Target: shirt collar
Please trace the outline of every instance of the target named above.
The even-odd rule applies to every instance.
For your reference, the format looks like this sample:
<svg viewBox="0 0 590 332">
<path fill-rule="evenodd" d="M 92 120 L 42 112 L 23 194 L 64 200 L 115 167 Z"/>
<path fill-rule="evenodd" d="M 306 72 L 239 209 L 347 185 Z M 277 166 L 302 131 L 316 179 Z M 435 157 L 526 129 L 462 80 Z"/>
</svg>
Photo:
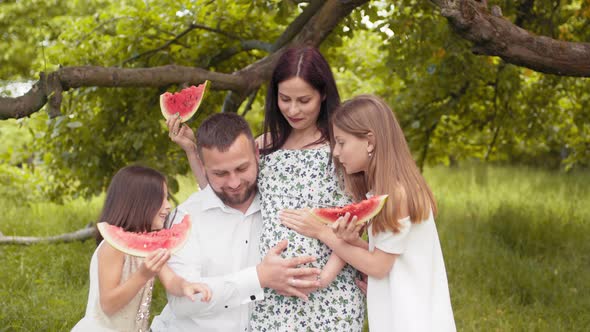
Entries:
<svg viewBox="0 0 590 332">
<path fill-rule="evenodd" d="M 207 185 L 206 189 L 202 189 L 203 193 L 202 210 L 204 211 L 210 209 L 218 208 L 224 210 L 231 210 L 238 211 L 231 207 L 224 204 L 222 200 L 218 197 L 212 189 L 210 185 Z M 247 211 L 246 210 L 245 216 L 255 213 L 260 211 L 260 194 L 261 193 L 257 192 L 255 197 Z"/>
</svg>

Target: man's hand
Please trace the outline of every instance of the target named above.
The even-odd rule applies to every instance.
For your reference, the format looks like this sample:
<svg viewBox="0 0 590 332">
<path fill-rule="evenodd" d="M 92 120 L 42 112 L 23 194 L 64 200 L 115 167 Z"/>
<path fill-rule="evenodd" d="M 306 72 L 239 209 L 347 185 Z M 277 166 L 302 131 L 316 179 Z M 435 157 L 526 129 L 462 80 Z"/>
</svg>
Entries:
<svg viewBox="0 0 590 332">
<path fill-rule="evenodd" d="M 285 259 L 279 255 L 286 249 L 288 244 L 287 240 L 283 240 L 270 250 L 260 263 L 256 267 L 260 284 L 264 288 L 272 288 L 282 295 L 295 296 L 308 301 L 307 293 L 301 289 L 315 289 L 321 285 L 317 279 L 321 271 L 316 268 L 299 267 L 297 266 L 315 261 L 315 257 L 308 256 Z"/>
</svg>

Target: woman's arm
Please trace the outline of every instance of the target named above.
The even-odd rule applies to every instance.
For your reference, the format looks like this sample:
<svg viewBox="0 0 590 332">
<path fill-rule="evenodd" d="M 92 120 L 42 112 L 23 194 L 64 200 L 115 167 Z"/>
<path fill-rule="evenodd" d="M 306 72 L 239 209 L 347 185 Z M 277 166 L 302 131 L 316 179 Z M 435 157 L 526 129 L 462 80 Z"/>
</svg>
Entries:
<svg viewBox="0 0 590 332">
<path fill-rule="evenodd" d="M 98 254 L 99 294 L 101 308 L 106 315 L 113 315 L 129 303 L 151 278 L 156 274 L 171 256 L 167 251 L 155 251 L 150 254 L 140 266 L 138 270 L 131 275 L 126 281 L 120 283 L 123 266 L 125 258 L 125 254 L 112 247 L 109 243 L 104 243 L 99 250 Z"/>
<path fill-rule="evenodd" d="M 158 274 L 158 276 L 162 284 L 168 293 L 178 297 L 186 296 L 195 302 L 195 294 L 199 293 L 202 295 L 201 302 L 208 302 L 211 297 L 211 290 L 205 283 L 189 283 L 183 278 L 179 276 L 166 265 L 164 265 Z"/>
<path fill-rule="evenodd" d="M 166 122 L 171 140 L 180 146 L 185 152 L 192 172 L 200 188 L 204 189 L 208 184 L 201 161 L 198 155 L 195 135 L 191 128 L 186 125 L 182 124 L 180 116 L 174 116 L 169 118 Z"/>
</svg>

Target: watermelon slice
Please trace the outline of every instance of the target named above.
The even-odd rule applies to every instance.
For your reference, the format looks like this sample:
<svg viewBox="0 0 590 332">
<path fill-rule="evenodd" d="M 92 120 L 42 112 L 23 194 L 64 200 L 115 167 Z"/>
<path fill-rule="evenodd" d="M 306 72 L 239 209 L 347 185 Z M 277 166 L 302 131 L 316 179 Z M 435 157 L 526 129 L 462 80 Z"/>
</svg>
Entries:
<svg viewBox="0 0 590 332">
<path fill-rule="evenodd" d="M 190 215 L 186 214 L 181 223 L 173 225 L 170 229 L 164 229 L 157 231 L 140 233 L 128 232 L 119 227 L 103 222 L 98 223 L 97 227 L 100 233 L 107 242 L 115 248 L 127 254 L 141 257 L 145 257 L 152 251 L 162 248 L 170 250 L 172 254 L 183 246 L 189 235 L 191 227 Z"/>
<path fill-rule="evenodd" d="M 166 92 L 160 95 L 160 105 L 163 116 L 167 119 L 173 116 L 177 113 L 179 113 L 181 117 L 181 122 L 186 122 L 196 113 L 210 85 L 210 81 L 206 80 L 204 83 L 197 86 L 191 86 L 175 93 Z"/>
<path fill-rule="evenodd" d="M 357 224 L 365 223 L 379 213 L 383 207 L 387 199 L 388 195 L 382 195 L 378 196 L 375 196 L 357 203 L 350 204 L 343 207 L 327 208 L 315 208 L 311 210 L 311 214 L 320 221 L 326 224 L 330 224 L 334 222 L 339 218 L 343 216 L 348 212 L 352 217 L 357 215 Z"/>
</svg>

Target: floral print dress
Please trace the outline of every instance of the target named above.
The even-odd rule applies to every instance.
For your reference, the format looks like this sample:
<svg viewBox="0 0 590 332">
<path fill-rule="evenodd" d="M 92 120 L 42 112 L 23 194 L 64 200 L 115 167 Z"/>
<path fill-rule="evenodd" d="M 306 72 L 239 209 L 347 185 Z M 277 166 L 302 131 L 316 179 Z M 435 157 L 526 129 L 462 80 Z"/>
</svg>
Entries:
<svg viewBox="0 0 590 332">
<path fill-rule="evenodd" d="M 288 239 L 289 245 L 282 255 L 286 258 L 311 255 L 318 259 L 310 265 L 320 268 L 324 266 L 331 254 L 331 250 L 318 240 L 303 236 L 283 226 L 278 218 L 279 211 L 287 208 L 296 209 L 310 207 L 342 206 L 351 202 L 350 198 L 340 189 L 330 157 L 330 148 L 326 145 L 316 149 L 292 150 L 280 150 L 261 157 L 260 170 L 258 184 L 262 199 L 263 230 L 261 235 L 260 250 L 262 257 L 282 239 Z M 357 276 L 357 271 L 347 264 L 331 284 L 310 294 L 307 302 L 294 297 L 287 297 L 277 294 L 273 289 L 265 289 L 265 299 L 256 303 L 250 324 L 253 331 L 362 331 L 365 311 L 364 296 L 355 284 L 354 280 Z"/>
</svg>

